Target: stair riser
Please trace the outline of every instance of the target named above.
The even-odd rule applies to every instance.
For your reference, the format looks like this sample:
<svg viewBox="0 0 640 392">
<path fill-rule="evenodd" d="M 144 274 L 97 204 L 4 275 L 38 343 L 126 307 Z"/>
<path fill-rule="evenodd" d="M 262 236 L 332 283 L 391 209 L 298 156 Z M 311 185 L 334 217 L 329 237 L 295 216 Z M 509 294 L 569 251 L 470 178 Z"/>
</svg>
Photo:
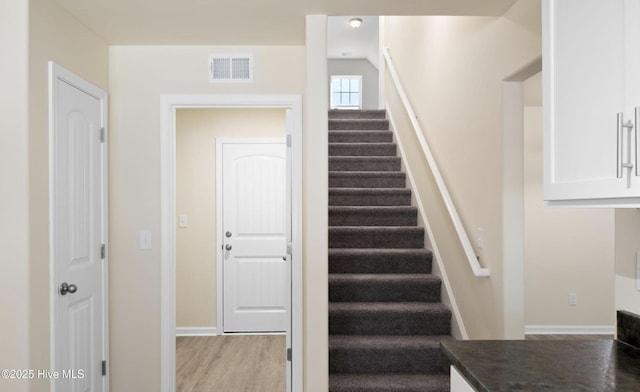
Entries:
<svg viewBox="0 0 640 392">
<path fill-rule="evenodd" d="M 444 367 L 448 365 L 439 347 L 425 349 L 396 349 L 378 350 L 330 349 L 329 354 L 330 372 L 351 373 L 385 373 L 422 374 L 434 374 L 441 373 L 445 371 Z"/>
<path fill-rule="evenodd" d="M 332 206 L 409 206 L 411 203 L 411 197 L 410 193 L 382 194 L 353 195 L 351 194 L 333 194 L 329 193 L 329 205 Z"/>
<path fill-rule="evenodd" d="M 394 210 L 388 212 L 382 211 L 377 211 L 374 209 L 370 211 L 353 211 L 347 212 L 343 210 L 333 211 L 330 207 L 329 212 L 329 226 L 415 226 L 417 223 L 417 211 L 413 210 L 400 211 Z"/>
<path fill-rule="evenodd" d="M 393 142 L 393 134 L 389 131 L 352 131 L 354 132 L 346 131 L 331 131 L 329 134 L 329 143 L 389 143 Z"/>
<path fill-rule="evenodd" d="M 404 257 L 406 258 L 388 256 L 383 258 L 378 257 L 352 256 L 333 256 L 329 255 L 329 273 L 424 273 L 430 273 L 432 266 L 432 259 L 425 257 Z"/>
<path fill-rule="evenodd" d="M 375 177 L 372 176 L 348 177 L 329 175 L 329 187 L 340 188 L 404 188 L 406 183 L 404 176 L 391 176 L 385 177 L 381 176 Z"/>
<path fill-rule="evenodd" d="M 430 302 L 436 302 L 440 301 L 440 282 L 436 281 L 425 283 L 411 283 L 375 282 L 353 283 L 342 282 L 329 284 L 329 301 L 334 302 L 417 302 L 421 301 Z"/>
<path fill-rule="evenodd" d="M 382 119 L 370 119 L 352 120 L 334 119 L 330 119 L 329 122 L 329 130 L 389 130 L 389 121 Z"/>
<path fill-rule="evenodd" d="M 329 333 L 341 335 L 450 335 L 450 313 L 446 312 L 438 312 L 404 313 L 400 314 L 395 312 L 357 313 L 347 314 L 343 313 L 337 314 L 329 312 Z"/>
<path fill-rule="evenodd" d="M 367 143 L 361 144 L 348 143 L 344 144 L 329 144 L 329 156 L 396 156 L 396 145 L 393 143 Z"/>
<path fill-rule="evenodd" d="M 329 248 L 424 248 L 424 233 L 423 229 L 418 227 L 410 229 L 406 228 L 392 231 L 390 230 L 342 230 L 338 227 L 329 229 Z"/>
<path fill-rule="evenodd" d="M 329 171 L 400 171 L 401 167 L 400 158 L 386 159 L 378 159 L 362 158 L 360 159 L 356 158 L 352 159 L 333 157 L 329 157 Z"/>
<path fill-rule="evenodd" d="M 329 119 L 385 119 L 386 114 L 384 110 L 330 110 L 328 114 Z"/>
</svg>

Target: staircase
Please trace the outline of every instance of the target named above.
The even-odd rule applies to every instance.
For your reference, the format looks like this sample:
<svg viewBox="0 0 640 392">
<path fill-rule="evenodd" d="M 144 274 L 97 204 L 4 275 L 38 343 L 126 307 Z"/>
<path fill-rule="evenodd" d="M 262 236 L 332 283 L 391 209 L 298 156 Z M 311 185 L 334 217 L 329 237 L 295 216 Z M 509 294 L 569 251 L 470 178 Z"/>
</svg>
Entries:
<svg viewBox="0 0 640 392">
<path fill-rule="evenodd" d="M 406 392 L 449 391 L 448 363 L 440 351 L 440 341 L 451 339 L 451 312 L 440 301 L 441 280 L 431 273 L 432 253 L 424 248 L 424 228 L 417 226 L 417 208 L 411 206 L 411 190 L 406 188 L 405 174 L 401 170 L 401 158 L 396 155 L 396 147 L 384 111 L 364 111 L 330 110 L 329 115 L 329 343 L 330 392 Z"/>
</svg>

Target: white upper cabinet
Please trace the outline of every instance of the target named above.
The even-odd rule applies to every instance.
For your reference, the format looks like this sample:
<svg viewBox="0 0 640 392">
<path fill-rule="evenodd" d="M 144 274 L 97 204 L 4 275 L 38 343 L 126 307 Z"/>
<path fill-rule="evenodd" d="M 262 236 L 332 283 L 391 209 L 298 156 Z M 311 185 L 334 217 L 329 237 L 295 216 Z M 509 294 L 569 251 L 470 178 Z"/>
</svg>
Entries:
<svg viewBox="0 0 640 392">
<path fill-rule="evenodd" d="M 543 73 L 544 95 L 544 195 L 551 205 L 584 205 L 637 206 L 640 202 L 640 172 L 637 168 L 636 124 L 640 119 L 640 108 L 637 117 L 635 108 L 640 106 L 640 16 L 640 0 L 543 0 Z"/>
</svg>

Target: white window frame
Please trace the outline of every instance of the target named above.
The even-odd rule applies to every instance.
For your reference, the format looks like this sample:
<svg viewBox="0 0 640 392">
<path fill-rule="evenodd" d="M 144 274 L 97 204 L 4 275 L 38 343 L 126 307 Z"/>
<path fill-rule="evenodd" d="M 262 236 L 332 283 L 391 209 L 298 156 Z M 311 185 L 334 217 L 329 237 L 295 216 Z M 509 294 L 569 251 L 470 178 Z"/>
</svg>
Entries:
<svg viewBox="0 0 640 392">
<path fill-rule="evenodd" d="M 353 110 L 358 110 L 362 109 L 363 99 L 363 90 L 362 75 L 331 75 L 330 79 L 329 90 L 330 109 Z M 351 106 L 335 105 L 332 98 L 333 96 L 332 86 L 335 79 L 357 79 L 359 84 L 359 93 L 360 97 L 358 106 Z"/>
</svg>

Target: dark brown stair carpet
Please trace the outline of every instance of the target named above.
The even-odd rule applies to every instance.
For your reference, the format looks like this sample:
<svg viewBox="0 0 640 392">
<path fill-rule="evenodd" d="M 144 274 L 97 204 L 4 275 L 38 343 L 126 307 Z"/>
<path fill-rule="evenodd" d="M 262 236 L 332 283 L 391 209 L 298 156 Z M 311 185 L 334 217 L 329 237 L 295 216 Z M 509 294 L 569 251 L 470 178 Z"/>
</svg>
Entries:
<svg viewBox="0 0 640 392">
<path fill-rule="evenodd" d="M 329 392 L 437 392 L 449 390 L 449 364 L 440 349 L 440 341 L 451 339 L 451 312 L 441 301 L 441 280 L 431 273 L 432 252 L 424 248 L 424 228 L 417 226 L 417 208 L 411 205 L 411 190 L 406 188 L 406 179 L 384 111 L 330 110 L 329 115 L 329 340 Z"/>
</svg>

